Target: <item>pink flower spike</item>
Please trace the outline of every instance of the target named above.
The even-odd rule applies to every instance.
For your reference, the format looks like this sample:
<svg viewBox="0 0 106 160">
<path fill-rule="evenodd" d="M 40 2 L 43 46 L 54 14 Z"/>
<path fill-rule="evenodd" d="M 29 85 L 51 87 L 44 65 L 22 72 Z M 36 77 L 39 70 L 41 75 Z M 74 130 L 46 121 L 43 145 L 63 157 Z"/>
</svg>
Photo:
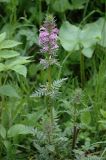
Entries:
<svg viewBox="0 0 106 160">
<path fill-rule="evenodd" d="M 58 48 L 57 41 L 58 35 L 57 35 L 59 31 L 56 27 L 56 25 L 54 19 L 51 20 L 49 21 L 50 20 L 44 21 L 44 23 L 42 27 L 41 27 L 39 31 L 40 31 L 39 38 L 39 43 L 41 47 L 41 50 L 39 51 L 46 53 L 48 52 L 48 54 L 52 54 L 51 55 L 55 53 L 56 52 Z"/>
</svg>

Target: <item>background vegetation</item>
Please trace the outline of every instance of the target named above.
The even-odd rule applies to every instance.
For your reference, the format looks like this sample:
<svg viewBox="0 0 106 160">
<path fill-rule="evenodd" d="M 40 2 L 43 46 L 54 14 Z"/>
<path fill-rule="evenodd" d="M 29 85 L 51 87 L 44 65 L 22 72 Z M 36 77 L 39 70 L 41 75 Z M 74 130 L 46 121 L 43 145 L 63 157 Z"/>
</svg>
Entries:
<svg viewBox="0 0 106 160">
<path fill-rule="evenodd" d="M 106 159 L 106 79 L 106 0 L 28 0 L 0 0 L 0 80 L 0 160 L 101 160 Z M 40 84 L 45 84 L 47 81 L 48 74 L 46 70 L 42 70 L 41 64 L 39 62 L 43 55 L 41 54 L 38 40 L 39 34 L 39 29 L 43 22 L 47 14 L 51 14 L 55 17 L 57 25 L 59 29 L 59 45 L 58 58 L 60 65 L 52 67 L 51 75 L 53 82 L 52 88 L 57 91 L 58 89 L 58 95 L 56 94 L 49 105 L 52 105 L 53 125 L 50 121 L 50 118 L 47 111 L 47 103 L 46 96 L 40 87 Z M 35 93 L 33 97 L 31 93 Z"/>
</svg>

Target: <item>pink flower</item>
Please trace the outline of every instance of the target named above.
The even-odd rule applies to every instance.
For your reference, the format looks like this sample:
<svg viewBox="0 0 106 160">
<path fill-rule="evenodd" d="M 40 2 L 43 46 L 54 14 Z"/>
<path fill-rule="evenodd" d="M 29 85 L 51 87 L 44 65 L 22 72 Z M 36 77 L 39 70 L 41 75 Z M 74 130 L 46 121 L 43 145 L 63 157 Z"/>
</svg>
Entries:
<svg viewBox="0 0 106 160">
<path fill-rule="evenodd" d="M 48 52 L 48 54 L 52 54 L 51 55 L 55 53 L 58 48 L 57 42 L 58 36 L 59 35 L 57 35 L 59 31 L 56 27 L 55 21 L 53 20 L 47 21 L 49 20 L 45 21 L 43 25 L 40 29 L 39 39 L 39 43 L 41 47 L 41 50 L 39 51 L 46 53 Z"/>
</svg>

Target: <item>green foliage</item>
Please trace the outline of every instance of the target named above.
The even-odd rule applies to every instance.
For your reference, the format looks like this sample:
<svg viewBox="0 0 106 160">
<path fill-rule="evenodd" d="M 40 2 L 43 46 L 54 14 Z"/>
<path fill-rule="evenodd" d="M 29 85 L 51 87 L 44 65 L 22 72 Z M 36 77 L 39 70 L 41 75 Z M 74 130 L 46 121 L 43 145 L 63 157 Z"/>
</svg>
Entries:
<svg viewBox="0 0 106 160">
<path fill-rule="evenodd" d="M 80 0 L 82 1 L 76 0 L 72 0 L 72 8 L 75 9 L 80 9 L 84 8 L 84 4 L 86 3 L 86 0 Z"/>
<path fill-rule="evenodd" d="M 13 70 L 17 73 L 22 75 L 26 77 L 27 71 L 26 66 L 25 68 L 24 64 L 30 62 L 29 57 L 20 56 L 20 53 L 14 50 L 13 51 L 13 47 L 15 47 L 21 43 L 12 40 L 8 40 L 4 39 L 6 38 L 6 34 L 5 32 L 1 34 L 0 37 L 0 63 L 1 61 L 0 66 L 0 71 L 6 71 Z"/>
<path fill-rule="evenodd" d="M 4 140 L 6 137 L 6 128 L 5 130 L 4 126 L 0 125 L 0 135 Z"/>
<path fill-rule="evenodd" d="M 62 26 L 61 25 L 60 34 L 60 40 L 62 45 L 66 51 L 70 51 L 83 49 L 82 50 L 82 52 L 86 57 L 91 58 L 95 48 L 95 45 L 98 43 L 104 47 L 105 47 L 105 39 L 104 37 L 106 28 L 105 25 L 106 23 L 104 19 L 102 18 L 99 19 L 99 20 L 93 23 L 87 24 L 84 26 L 82 30 L 78 27 L 69 23 L 70 22 L 64 22 Z"/>
<path fill-rule="evenodd" d="M 67 10 L 67 9 L 71 9 L 71 6 L 68 0 L 55 0 L 55 3 L 53 5 L 53 9 L 58 12 L 63 12 Z"/>
<path fill-rule="evenodd" d="M 46 96 L 50 96 L 50 97 L 55 99 L 58 95 L 59 93 L 59 89 L 62 85 L 65 80 L 67 80 L 67 78 L 65 78 L 61 79 L 56 81 L 56 79 L 53 83 L 52 85 L 51 83 L 51 89 L 49 89 L 49 84 L 48 83 L 45 85 L 41 85 L 41 87 L 30 96 L 33 97 L 37 97 Z"/>
<path fill-rule="evenodd" d="M 89 125 L 91 121 L 91 116 L 89 112 L 83 112 L 81 115 L 81 123 L 84 124 Z"/>
<path fill-rule="evenodd" d="M 16 124 L 14 125 L 10 128 L 9 129 L 7 133 L 8 138 L 9 137 L 13 137 L 17 136 L 21 134 L 23 135 L 30 134 L 34 134 L 34 130 L 33 127 L 29 127 L 21 124 Z"/>
<path fill-rule="evenodd" d="M 0 0 L 0 72 L 0 160 L 81 160 L 106 160 L 106 94 L 106 14 L 106 0 L 96 0 L 92 1 L 88 0 L 33 0 L 29 1 L 23 0 Z M 60 44 L 59 50 L 55 61 L 52 57 L 48 66 L 48 61 L 45 61 L 45 70 L 42 70 L 39 62 L 42 57 L 46 57 L 46 55 L 39 53 L 39 29 L 45 19 L 45 15 L 50 13 L 54 15 L 59 31 L 58 45 Z M 51 67 L 50 76 L 46 70 L 50 66 Z M 53 65 L 58 64 L 58 68 Z M 51 78 L 51 82 L 48 77 L 49 75 Z M 82 86 L 82 78 L 84 82 Z"/>
<path fill-rule="evenodd" d="M 4 96 L 14 97 L 19 98 L 19 96 L 16 91 L 15 88 L 14 88 L 10 85 L 4 85 L 0 87 L 0 94 Z"/>
</svg>

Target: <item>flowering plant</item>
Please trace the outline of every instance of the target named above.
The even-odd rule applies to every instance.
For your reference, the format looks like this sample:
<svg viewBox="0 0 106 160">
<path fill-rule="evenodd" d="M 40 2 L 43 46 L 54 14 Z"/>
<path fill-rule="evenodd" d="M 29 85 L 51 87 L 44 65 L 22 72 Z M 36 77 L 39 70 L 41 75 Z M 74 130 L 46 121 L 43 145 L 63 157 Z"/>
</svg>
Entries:
<svg viewBox="0 0 106 160">
<path fill-rule="evenodd" d="M 50 15 L 51 16 L 47 16 L 45 21 L 44 22 L 43 26 L 41 26 L 40 31 L 39 38 L 39 42 L 40 48 L 41 46 L 40 52 L 46 54 L 46 58 L 45 59 L 41 59 L 40 62 L 44 67 L 44 69 L 49 67 L 49 66 L 54 64 L 59 65 L 59 64 L 56 58 L 56 54 L 59 47 L 57 43 L 58 37 L 58 33 L 59 31 L 56 26 L 54 18 Z"/>
<path fill-rule="evenodd" d="M 47 77 L 47 81 L 45 85 L 41 85 L 39 89 L 38 89 L 33 93 L 31 97 L 39 97 L 44 96 L 46 97 L 47 113 L 48 117 L 49 115 L 50 121 L 51 122 L 50 124 L 52 128 L 54 124 L 54 120 L 53 113 L 54 107 L 52 102 L 53 98 L 54 100 L 59 96 L 57 96 L 59 93 L 59 89 L 62 85 L 66 78 L 61 79 L 52 81 L 52 75 L 51 77 L 52 70 L 51 65 L 55 64 L 57 65 L 59 64 L 56 58 L 58 49 L 59 47 L 57 43 L 58 37 L 58 33 L 59 31 L 56 26 L 54 18 L 50 15 L 51 16 L 47 16 L 46 19 L 40 29 L 39 40 L 39 44 L 41 48 L 40 51 L 44 55 L 44 59 L 40 59 L 40 63 L 43 65 L 43 69 L 47 69 L 48 76 Z"/>
</svg>

